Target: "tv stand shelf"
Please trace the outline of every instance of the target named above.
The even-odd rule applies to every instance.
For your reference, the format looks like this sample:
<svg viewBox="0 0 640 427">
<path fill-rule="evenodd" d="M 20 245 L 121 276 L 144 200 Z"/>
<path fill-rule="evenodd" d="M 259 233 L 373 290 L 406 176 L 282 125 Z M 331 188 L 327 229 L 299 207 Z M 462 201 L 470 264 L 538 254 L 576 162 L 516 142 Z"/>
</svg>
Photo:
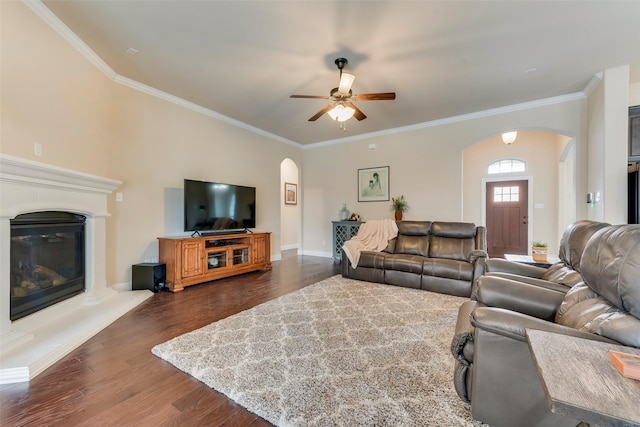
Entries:
<svg viewBox="0 0 640 427">
<path fill-rule="evenodd" d="M 159 262 L 166 264 L 166 286 L 173 292 L 183 291 L 184 287 L 205 282 L 263 269 L 271 270 L 270 253 L 270 233 L 253 232 L 242 235 L 234 234 L 194 237 L 165 237 L 159 238 Z"/>
</svg>

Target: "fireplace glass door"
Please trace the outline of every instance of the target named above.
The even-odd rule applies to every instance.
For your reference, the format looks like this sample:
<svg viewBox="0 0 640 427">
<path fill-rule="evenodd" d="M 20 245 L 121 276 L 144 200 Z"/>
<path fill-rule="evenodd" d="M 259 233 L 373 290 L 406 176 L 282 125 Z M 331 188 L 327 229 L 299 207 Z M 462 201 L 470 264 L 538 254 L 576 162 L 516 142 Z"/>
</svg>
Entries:
<svg viewBox="0 0 640 427">
<path fill-rule="evenodd" d="M 12 321 L 21 318 L 83 292 L 85 288 L 85 216 L 64 212 L 37 212 L 20 215 L 11 220 L 10 267 L 10 317 Z"/>
</svg>

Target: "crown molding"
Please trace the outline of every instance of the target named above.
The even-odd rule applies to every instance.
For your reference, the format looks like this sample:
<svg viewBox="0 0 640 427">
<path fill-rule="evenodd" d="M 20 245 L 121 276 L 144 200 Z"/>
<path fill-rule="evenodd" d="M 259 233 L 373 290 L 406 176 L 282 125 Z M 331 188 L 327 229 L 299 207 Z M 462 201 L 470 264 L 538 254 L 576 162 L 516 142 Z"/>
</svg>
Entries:
<svg viewBox="0 0 640 427">
<path fill-rule="evenodd" d="M 116 77 L 117 73 L 105 62 L 85 43 L 39 0 L 23 0 L 24 3 L 38 16 L 49 25 L 60 35 L 83 55 L 110 79 L 112 80 Z"/>
<path fill-rule="evenodd" d="M 39 0 L 23 0 L 24 3 L 74 47 L 110 79 L 117 83 L 164 100 L 234 126 L 265 137 L 303 150 L 361 140 L 375 137 L 398 134 L 433 127 L 456 123 L 528 109 L 587 98 L 602 78 L 603 72 L 596 73 L 581 92 L 543 99 L 461 115 L 394 128 L 305 145 L 296 142 L 279 136 L 222 114 L 168 93 L 154 88 L 118 74 L 56 16 Z"/>
<path fill-rule="evenodd" d="M 250 125 L 194 103 L 144 84 L 129 78 L 117 74 L 113 81 L 122 85 L 144 93 L 164 100 L 193 111 L 224 122 L 251 132 L 298 148 L 302 148 L 301 144 L 295 142 Z"/>
<path fill-rule="evenodd" d="M 585 87 L 582 92 L 585 96 L 586 97 L 590 96 L 590 95 L 597 86 L 601 81 L 603 77 L 603 72 L 598 72 L 591 78 Z"/>
<path fill-rule="evenodd" d="M 349 142 L 381 136 L 392 135 L 428 128 L 440 126 L 493 116 L 545 106 L 563 103 L 576 100 L 583 99 L 587 96 L 582 92 L 579 92 L 570 94 L 533 101 L 471 113 L 425 122 L 363 134 L 306 145 L 303 149 L 308 149 Z"/>
<path fill-rule="evenodd" d="M 30 9 L 83 55 L 112 81 L 172 103 L 248 131 L 298 148 L 302 148 L 301 144 L 271 133 L 237 120 L 165 92 L 146 85 L 118 74 L 68 27 L 39 0 L 22 0 Z"/>
</svg>

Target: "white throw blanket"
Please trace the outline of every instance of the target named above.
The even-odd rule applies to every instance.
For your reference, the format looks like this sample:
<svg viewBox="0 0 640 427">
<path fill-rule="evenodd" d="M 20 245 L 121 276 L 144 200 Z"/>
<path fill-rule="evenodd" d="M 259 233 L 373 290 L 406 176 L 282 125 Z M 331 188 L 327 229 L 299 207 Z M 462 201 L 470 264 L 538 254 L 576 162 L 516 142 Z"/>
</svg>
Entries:
<svg viewBox="0 0 640 427">
<path fill-rule="evenodd" d="M 356 236 L 345 242 L 342 248 L 350 261 L 353 268 L 356 268 L 362 251 L 381 251 L 387 247 L 388 241 L 396 237 L 398 232 L 397 226 L 394 220 L 388 219 L 383 220 L 370 220 L 361 225 Z"/>
</svg>

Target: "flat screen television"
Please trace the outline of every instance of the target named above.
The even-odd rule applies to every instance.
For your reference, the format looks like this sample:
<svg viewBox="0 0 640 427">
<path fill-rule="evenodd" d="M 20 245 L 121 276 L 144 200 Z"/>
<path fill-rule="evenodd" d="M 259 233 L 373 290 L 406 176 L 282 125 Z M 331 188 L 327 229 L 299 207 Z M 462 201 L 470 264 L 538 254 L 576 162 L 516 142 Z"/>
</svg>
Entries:
<svg viewBox="0 0 640 427">
<path fill-rule="evenodd" d="M 256 226 L 256 188 L 223 183 L 184 179 L 184 232 L 198 232 L 202 234 L 211 234 L 243 231 Z"/>
</svg>

